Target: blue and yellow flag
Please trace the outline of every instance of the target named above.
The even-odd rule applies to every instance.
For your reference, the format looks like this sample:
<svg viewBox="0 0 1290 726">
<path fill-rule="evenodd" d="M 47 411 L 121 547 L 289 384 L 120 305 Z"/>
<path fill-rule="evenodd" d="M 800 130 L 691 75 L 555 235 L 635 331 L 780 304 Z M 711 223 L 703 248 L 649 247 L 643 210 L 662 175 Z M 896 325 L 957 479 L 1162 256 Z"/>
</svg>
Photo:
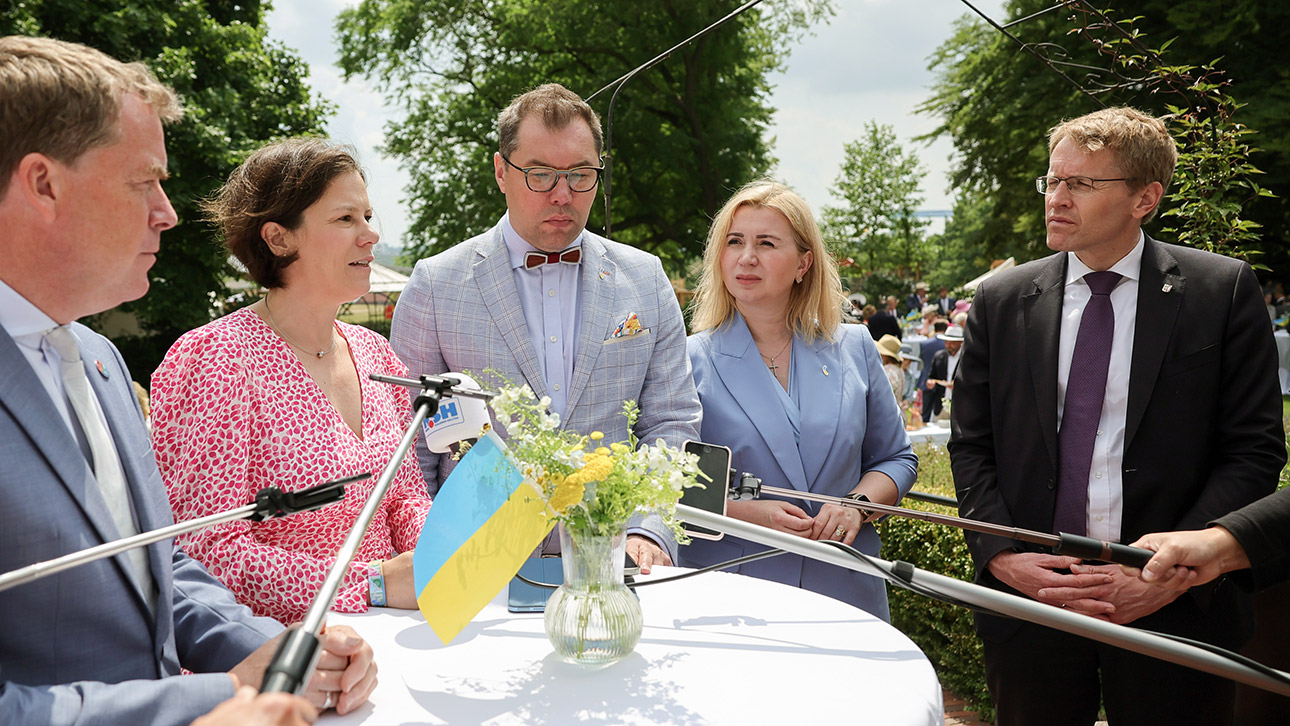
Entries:
<svg viewBox="0 0 1290 726">
<path fill-rule="evenodd" d="M 512 577 L 553 526 L 546 502 L 514 465 L 503 442 L 490 430 L 462 457 L 434 499 L 414 553 L 414 581 L 419 609 L 442 642 L 449 643 Z"/>
</svg>

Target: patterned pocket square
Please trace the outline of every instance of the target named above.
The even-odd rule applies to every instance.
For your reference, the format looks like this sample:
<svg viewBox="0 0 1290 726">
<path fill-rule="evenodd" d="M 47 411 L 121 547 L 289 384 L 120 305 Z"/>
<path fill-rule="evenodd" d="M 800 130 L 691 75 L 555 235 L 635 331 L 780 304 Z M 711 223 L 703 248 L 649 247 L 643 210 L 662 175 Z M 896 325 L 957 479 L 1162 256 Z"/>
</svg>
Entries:
<svg viewBox="0 0 1290 726">
<path fill-rule="evenodd" d="M 635 312 L 631 312 L 624 317 L 616 326 L 606 340 L 610 341 L 649 333 L 649 329 L 642 326 Z"/>
</svg>

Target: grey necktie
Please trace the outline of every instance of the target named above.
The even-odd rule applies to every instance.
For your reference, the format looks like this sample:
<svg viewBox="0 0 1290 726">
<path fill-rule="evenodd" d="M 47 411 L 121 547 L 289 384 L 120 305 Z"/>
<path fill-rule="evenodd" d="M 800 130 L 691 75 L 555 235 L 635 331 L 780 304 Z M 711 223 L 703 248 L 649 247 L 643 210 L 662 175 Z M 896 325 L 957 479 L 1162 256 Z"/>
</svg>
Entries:
<svg viewBox="0 0 1290 726">
<path fill-rule="evenodd" d="M 124 475 L 117 452 L 98 401 L 87 378 L 76 338 L 67 327 L 58 327 L 46 332 L 45 338 L 61 357 L 61 374 L 66 392 L 76 418 L 92 452 L 94 475 L 119 534 L 124 538 L 138 533 L 132 514 Z M 124 553 L 137 583 L 151 605 L 152 584 L 145 548 L 136 548 Z"/>
<path fill-rule="evenodd" d="M 1105 395 L 1114 329 L 1114 313 L 1109 295 L 1121 278 L 1119 273 L 1103 271 L 1086 273 L 1084 279 L 1093 293 L 1082 314 L 1071 362 L 1058 438 L 1059 450 L 1059 474 L 1053 526 L 1054 532 L 1086 535 L 1088 489 L 1092 455 L 1097 434 Z"/>
</svg>

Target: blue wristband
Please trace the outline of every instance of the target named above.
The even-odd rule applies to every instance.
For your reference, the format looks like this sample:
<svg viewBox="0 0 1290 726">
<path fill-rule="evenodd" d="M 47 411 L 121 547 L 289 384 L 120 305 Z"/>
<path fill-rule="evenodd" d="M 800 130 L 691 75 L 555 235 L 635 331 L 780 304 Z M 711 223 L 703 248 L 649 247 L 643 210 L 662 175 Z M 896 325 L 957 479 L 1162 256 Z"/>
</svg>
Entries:
<svg viewBox="0 0 1290 726">
<path fill-rule="evenodd" d="M 381 607 L 386 606 L 387 601 L 385 583 L 383 573 L 381 567 L 383 561 L 379 560 L 369 564 L 368 576 L 369 594 L 370 605 Z"/>
</svg>

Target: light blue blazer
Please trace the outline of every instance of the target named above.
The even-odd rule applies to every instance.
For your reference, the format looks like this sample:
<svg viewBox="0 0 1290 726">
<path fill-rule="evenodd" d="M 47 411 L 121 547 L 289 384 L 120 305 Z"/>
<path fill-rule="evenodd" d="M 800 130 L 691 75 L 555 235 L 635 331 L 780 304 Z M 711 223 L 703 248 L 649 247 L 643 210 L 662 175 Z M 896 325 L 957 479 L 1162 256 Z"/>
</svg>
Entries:
<svg viewBox="0 0 1290 726">
<path fill-rule="evenodd" d="M 232 682 L 225 672 L 282 629 L 274 620 L 254 617 L 217 581 L 168 540 L 147 547 L 151 575 L 160 594 L 153 613 L 127 571 L 124 557 L 105 559 L 0 592 L 0 724 L 187 724 L 233 694 Z M 0 328 L 0 571 L 6 572 L 121 537 L 79 446 L 17 344 Z M 89 378 L 113 432 L 141 533 L 174 522 L 128 372 L 117 350 L 106 339 L 74 323 Z M 180 675 L 181 665 L 200 675 Z"/>
<path fill-rule="evenodd" d="M 794 337 L 791 359 L 800 408 L 800 445 L 795 445 L 793 432 L 768 372 L 744 320 L 737 312 L 727 324 L 689 337 L 688 352 L 703 411 L 702 440 L 731 447 L 734 469 L 760 477 L 765 485 L 836 496 L 850 493 L 865 472 L 878 470 L 893 478 L 903 498 L 916 480 L 917 462 L 875 346 L 865 326 L 848 324 L 840 326 L 835 343 L 820 339 L 809 345 Z M 739 566 L 733 571 L 809 589 L 855 605 L 884 619 L 889 618 L 885 584 L 879 579 L 789 553 Z M 722 541 L 694 540 L 681 548 L 681 564 L 692 567 L 705 566 L 767 549 L 761 545 L 727 535 Z M 864 553 L 878 555 L 880 542 L 872 525 L 864 525 L 853 545 Z M 799 499 L 788 499 L 814 517 L 821 504 Z"/>
</svg>

